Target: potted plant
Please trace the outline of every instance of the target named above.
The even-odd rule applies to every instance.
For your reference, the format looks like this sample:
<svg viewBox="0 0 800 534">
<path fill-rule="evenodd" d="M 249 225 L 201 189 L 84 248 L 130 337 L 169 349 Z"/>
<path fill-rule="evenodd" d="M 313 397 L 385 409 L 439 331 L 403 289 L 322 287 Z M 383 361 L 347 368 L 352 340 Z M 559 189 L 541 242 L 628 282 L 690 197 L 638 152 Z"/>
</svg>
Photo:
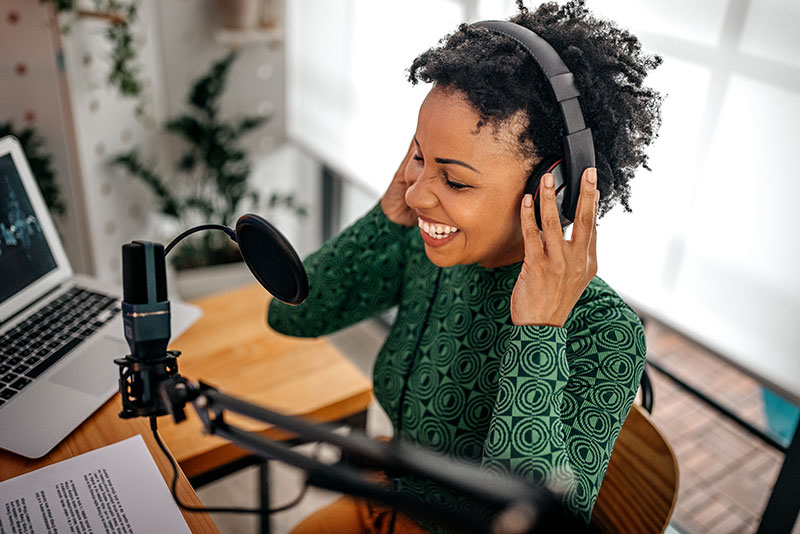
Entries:
<svg viewBox="0 0 800 534">
<path fill-rule="evenodd" d="M 92 9 L 80 8 L 78 0 L 40 0 L 40 3 L 51 3 L 58 15 L 70 13 L 78 17 L 102 20 L 109 22 L 104 34 L 110 45 L 108 61 L 110 65 L 106 83 L 117 88 L 123 97 L 136 99 L 135 115 L 140 118 L 144 117 L 147 100 L 143 94 L 143 85 L 139 78 L 140 72 L 132 29 L 138 22 L 137 3 L 133 0 L 94 0 Z M 70 25 L 64 25 L 61 30 L 67 33 L 70 29 Z"/>
<path fill-rule="evenodd" d="M 220 100 L 225 88 L 229 70 L 237 54 L 233 52 L 214 64 L 208 72 L 194 82 L 187 95 L 187 111 L 165 123 L 165 130 L 178 136 L 183 142 L 185 149 L 176 162 L 175 173 L 166 179 L 144 161 L 138 148 L 112 156 L 110 163 L 143 181 L 155 195 L 160 213 L 179 228 L 187 228 L 198 224 L 211 223 L 231 225 L 244 211 L 260 207 L 260 193 L 249 184 L 250 165 L 241 143 L 241 137 L 264 124 L 268 116 L 249 116 L 232 119 L 220 117 Z M 237 248 L 224 233 L 210 231 L 196 234 L 184 240 L 169 256 L 170 263 L 179 272 L 202 267 L 241 263 L 241 258 Z M 299 215 L 305 215 L 304 207 L 296 205 L 292 195 L 282 195 L 274 193 L 269 200 L 268 207 L 286 206 Z M 184 298 L 188 298 L 197 294 L 193 289 L 179 290 Z"/>
</svg>

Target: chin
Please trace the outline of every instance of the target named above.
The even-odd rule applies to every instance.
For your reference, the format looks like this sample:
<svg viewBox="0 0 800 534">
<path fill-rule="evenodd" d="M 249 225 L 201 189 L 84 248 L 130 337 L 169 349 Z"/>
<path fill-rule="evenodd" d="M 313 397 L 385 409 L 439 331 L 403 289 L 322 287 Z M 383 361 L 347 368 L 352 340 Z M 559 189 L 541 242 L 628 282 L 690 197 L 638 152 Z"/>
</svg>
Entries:
<svg viewBox="0 0 800 534">
<path fill-rule="evenodd" d="M 439 252 L 426 245 L 425 248 L 426 255 L 431 262 L 437 266 L 442 268 L 451 267 L 460 263 L 454 256 L 446 254 L 439 253 Z"/>
</svg>

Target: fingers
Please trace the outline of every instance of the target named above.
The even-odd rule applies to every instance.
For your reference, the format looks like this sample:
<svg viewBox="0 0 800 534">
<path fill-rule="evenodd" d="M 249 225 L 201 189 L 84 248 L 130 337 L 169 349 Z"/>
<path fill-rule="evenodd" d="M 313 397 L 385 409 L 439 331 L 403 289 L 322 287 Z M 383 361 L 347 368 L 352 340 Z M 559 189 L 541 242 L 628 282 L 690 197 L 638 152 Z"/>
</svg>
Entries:
<svg viewBox="0 0 800 534">
<path fill-rule="evenodd" d="M 587 250 L 595 232 L 596 217 L 599 197 L 599 193 L 597 190 L 597 177 L 595 168 L 587 168 L 583 174 L 581 182 L 581 189 L 575 216 L 572 238 L 573 243 L 581 250 Z"/>
<path fill-rule="evenodd" d="M 589 272 L 592 278 L 596 274 L 598 269 L 597 264 L 597 254 L 596 250 L 597 232 L 595 227 L 590 238 L 588 254 L 588 266 Z M 599 194 L 595 194 L 595 218 L 599 207 Z"/>
<path fill-rule="evenodd" d="M 522 200 L 522 204 L 520 212 L 522 233 L 523 233 L 524 251 L 526 261 L 529 260 L 534 260 L 541 257 L 544 253 L 539 229 L 536 222 L 533 198 L 531 194 L 525 194 Z"/>
<path fill-rule="evenodd" d="M 556 192 L 555 192 L 553 175 L 548 173 L 543 176 L 539 187 L 540 203 L 540 211 L 544 241 L 549 250 L 556 245 L 559 241 L 563 241 L 563 231 L 561 225 L 560 218 L 556 201 Z"/>
</svg>

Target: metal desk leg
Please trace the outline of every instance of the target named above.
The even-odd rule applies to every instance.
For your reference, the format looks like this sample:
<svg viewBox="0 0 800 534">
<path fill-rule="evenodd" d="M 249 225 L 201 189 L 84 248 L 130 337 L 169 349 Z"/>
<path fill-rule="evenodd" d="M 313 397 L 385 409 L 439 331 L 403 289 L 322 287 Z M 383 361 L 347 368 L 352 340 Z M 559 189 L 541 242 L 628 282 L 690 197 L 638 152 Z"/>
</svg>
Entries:
<svg viewBox="0 0 800 534">
<path fill-rule="evenodd" d="M 771 495 L 762 517 L 758 530 L 758 534 L 790 534 L 800 512 L 800 425 L 797 426 L 791 442 L 785 453 L 785 458 Z"/>
<path fill-rule="evenodd" d="M 259 463 L 259 468 L 258 472 L 259 480 L 260 506 L 264 510 L 269 509 L 270 505 L 269 476 L 269 462 L 265 460 Z M 270 515 L 262 514 L 260 521 L 260 530 L 261 534 L 270 534 Z"/>
</svg>

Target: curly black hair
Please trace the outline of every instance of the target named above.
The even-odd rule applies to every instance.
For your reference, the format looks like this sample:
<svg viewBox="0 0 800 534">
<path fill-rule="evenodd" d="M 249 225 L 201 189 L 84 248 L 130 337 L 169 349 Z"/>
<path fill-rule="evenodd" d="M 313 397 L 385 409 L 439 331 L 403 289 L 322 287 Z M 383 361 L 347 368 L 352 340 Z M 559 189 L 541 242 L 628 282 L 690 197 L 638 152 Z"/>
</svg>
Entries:
<svg viewBox="0 0 800 534">
<path fill-rule="evenodd" d="M 509 20 L 534 31 L 554 48 L 574 75 L 586 124 L 592 129 L 595 148 L 601 216 L 618 202 L 629 212 L 630 181 L 639 165 L 649 170 L 645 149 L 656 137 L 661 121 L 660 110 L 662 98 L 657 91 L 642 85 L 646 74 L 662 62 L 661 57 L 643 53 L 638 38 L 610 21 L 598 19 L 586 8 L 584 0 L 572 0 L 561 6 L 553 2 L 543 4 L 531 12 L 518 0 L 520 13 Z M 522 112 L 526 119 L 526 126 L 519 136 L 519 149 L 533 167 L 540 162 L 560 157 L 563 151 L 564 124 L 558 105 L 545 77 L 530 55 L 514 40 L 486 29 L 463 24 L 456 31 L 446 36 L 434 47 L 418 56 L 408 70 L 408 79 L 413 85 L 421 81 L 463 93 L 482 118 L 477 127 L 487 124 L 497 127 Z"/>
</svg>

